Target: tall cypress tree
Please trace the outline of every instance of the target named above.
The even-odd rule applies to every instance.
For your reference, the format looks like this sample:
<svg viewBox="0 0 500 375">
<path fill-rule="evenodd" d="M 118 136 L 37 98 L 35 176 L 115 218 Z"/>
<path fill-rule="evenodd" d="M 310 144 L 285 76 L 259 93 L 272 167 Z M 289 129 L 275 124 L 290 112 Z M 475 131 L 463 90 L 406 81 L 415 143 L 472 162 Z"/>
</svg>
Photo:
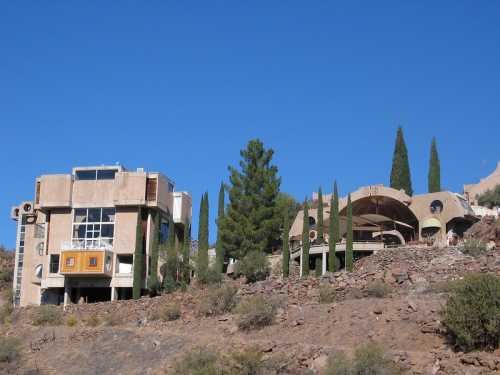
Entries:
<svg viewBox="0 0 500 375">
<path fill-rule="evenodd" d="M 209 208 L 208 195 L 207 191 L 203 196 L 201 201 L 200 208 L 198 239 L 197 269 L 197 273 L 198 277 L 203 277 L 206 273 L 208 269 L 208 254 L 209 242 L 208 228 L 209 214 L 208 212 Z"/>
<path fill-rule="evenodd" d="M 150 272 L 148 283 L 148 288 L 151 290 L 156 290 L 158 287 L 158 273 L 159 251 L 160 222 L 160 211 L 152 211 L 153 221 L 153 229 L 151 237 L 150 246 L 151 261 Z"/>
<path fill-rule="evenodd" d="M 304 202 L 303 219 L 302 243 L 302 277 L 308 277 L 310 271 L 309 260 L 310 241 L 309 237 L 309 233 L 310 229 L 309 224 L 308 203 L 306 198 Z"/>
<path fill-rule="evenodd" d="M 221 227 L 224 250 L 231 257 L 241 259 L 247 254 L 254 251 L 262 252 L 271 249 L 273 245 L 279 241 L 281 236 L 282 212 L 277 209 L 277 202 L 281 180 L 277 175 L 278 171 L 277 167 L 271 164 L 274 151 L 270 149 L 265 149 L 263 144 L 260 140 L 256 139 L 250 141 L 245 149 L 240 152 L 242 159 L 239 164 L 239 168 L 229 167 L 230 175 L 228 193 L 228 204 Z"/>
<path fill-rule="evenodd" d="M 441 191 L 440 165 L 435 136 L 433 137 L 431 145 L 430 155 L 430 159 L 428 177 L 428 189 L 429 193 L 437 192 Z"/>
<path fill-rule="evenodd" d="M 136 230 L 136 242 L 134 254 L 133 267 L 133 299 L 139 299 L 141 296 L 142 286 L 143 268 L 144 264 L 143 253 L 143 240 L 142 217 L 142 209 L 139 207 L 138 214 Z"/>
<path fill-rule="evenodd" d="M 318 192 L 318 197 L 317 218 L 317 243 L 321 245 L 324 241 L 324 229 L 323 224 L 324 226 L 323 211 L 324 207 L 323 206 L 323 198 L 322 191 L 321 187 L 319 187 Z"/>
<path fill-rule="evenodd" d="M 163 285 L 166 292 L 172 292 L 176 288 L 177 284 L 177 272 L 178 268 L 177 259 L 178 261 L 177 254 L 175 234 L 175 228 L 172 214 L 170 214 L 169 219 L 169 226 L 168 239 L 167 250 L 166 269 L 165 276 L 163 281 Z"/>
<path fill-rule="evenodd" d="M 330 272 L 334 272 L 337 271 L 336 252 L 336 245 L 340 239 L 339 216 L 339 199 L 337 185 L 336 181 L 335 181 L 330 203 L 329 226 L 329 262 L 328 267 Z"/>
<path fill-rule="evenodd" d="M 390 181 L 390 186 L 395 189 L 399 190 L 404 189 L 407 194 L 411 196 L 413 194 L 410 171 L 407 148 L 404 139 L 402 127 L 398 127 L 393 157 Z"/>
<path fill-rule="evenodd" d="M 216 271 L 222 274 L 224 265 L 224 259 L 225 257 L 223 244 L 221 236 L 221 227 L 224 215 L 225 201 L 224 203 L 225 198 L 224 193 L 224 186 L 222 182 L 221 184 L 219 193 L 218 208 L 217 228 L 216 253 Z"/>
<path fill-rule="evenodd" d="M 349 193 L 348 197 L 347 208 L 347 226 L 346 241 L 346 245 L 345 262 L 347 271 L 352 272 L 353 270 L 353 229 L 352 208 L 351 197 Z"/>
<path fill-rule="evenodd" d="M 188 284 L 190 280 L 190 263 L 189 263 L 191 247 L 191 226 L 188 220 L 186 219 L 184 226 L 183 246 L 182 249 L 182 279 L 184 283 Z"/>
<path fill-rule="evenodd" d="M 282 243 L 283 243 L 282 254 L 282 259 L 283 277 L 288 277 L 289 275 L 290 252 L 289 247 L 289 233 L 290 229 L 289 218 L 288 212 L 284 212 L 283 236 Z"/>
</svg>

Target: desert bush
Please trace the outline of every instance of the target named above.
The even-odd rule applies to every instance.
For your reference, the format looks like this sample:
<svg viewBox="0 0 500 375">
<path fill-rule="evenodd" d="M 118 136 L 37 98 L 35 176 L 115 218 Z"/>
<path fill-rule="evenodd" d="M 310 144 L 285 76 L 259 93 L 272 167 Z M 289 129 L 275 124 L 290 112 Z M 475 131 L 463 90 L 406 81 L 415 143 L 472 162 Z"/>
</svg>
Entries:
<svg viewBox="0 0 500 375">
<path fill-rule="evenodd" d="M 223 285 L 219 287 L 214 287 L 208 290 L 205 296 L 200 300 L 199 309 L 199 314 L 203 316 L 208 316 L 219 315 L 231 312 L 237 303 L 237 288 L 227 285 Z"/>
<path fill-rule="evenodd" d="M 253 251 L 246 255 L 240 260 L 237 262 L 235 272 L 238 277 L 244 276 L 249 284 L 257 281 L 264 280 L 269 276 L 270 271 L 270 267 L 269 262 L 266 255 L 263 252 Z"/>
<path fill-rule="evenodd" d="M 443 280 L 430 284 L 427 292 L 434 293 L 450 293 L 455 288 L 457 284 L 460 280 Z"/>
<path fill-rule="evenodd" d="M 491 350 L 498 348 L 500 341 L 500 277 L 488 274 L 471 274 L 467 276 L 454 287 L 449 297 L 445 306 L 441 312 L 443 323 L 447 329 L 451 340 L 454 345 L 461 350 L 468 351 L 476 349 Z"/>
<path fill-rule="evenodd" d="M 62 320 L 62 315 L 60 309 L 54 305 L 41 305 L 33 308 L 30 313 L 30 317 L 32 324 L 36 326 L 49 325 L 59 325 Z"/>
<path fill-rule="evenodd" d="M 173 304 L 169 304 L 160 308 L 155 311 L 151 317 L 152 320 L 171 321 L 178 320 L 181 316 L 181 309 L 179 304 L 175 303 Z"/>
<path fill-rule="evenodd" d="M 348 358 L 344 353 L 338 352 L 330 356 L 328 359 L 326 367 L 321 375 L 398 375 L 403 373 L 390 359 L 388 359 L 383 349 L 377 343 L 368 343 L 358 347 L 352 359 Z"/>
<path fill-rule="evenodd" d="M 254 329 L 258 329 L 273 324 L 276 313 L 276 307 L 271 301 L 267 301 L 264 297 L 259 295 L 248 298 L 240 303 L 238 306 L 237 311 L 239 315 L 237 322 L 239 329 L 246 331 Z"/>
<path fill-rule="evenodd" d="M 95 314 L 91 314 L 85 321 L 86 325 L 90 327 L 95 327 L 99 325 L 100 324 L 100 320 L 98 316 Z"/>
<path fill-rule="evenodd" d="M 486 244 L 482 243 L 480 240 L 476 239 L 469 239 L 464 242 L 463 246 L 462 251 L 464 254 L 469 255 L 475 257 L 481 256 L 487 252 L 487 249 Z"/>
<path fill-rule="evenodd" d="M 176 362 L 172 374 L 181 375 L 220 375 L 224 374 L 223 370 L 219 364 L 220 360 L 218 354 L 212 352 L 202 348 L 197 348 L 187 353 Z"/>
<path fill-rule="evenodd" d="M 379 298 L 383 298 L 387 296 L 387 295 L 391 293 L 392 289 L 389 285 L 380 280 L 375 280 L 367 285 L 366 290 L 368 296 Z"/>
<path fill-rule="evenodd" d="M 197 273 L 197 279 L 198 283 L 205 285 L 221 284 L 222 280 L 222 274 L 218 272 L 214 269 L 209 267 L 209 268 L 203 270 L 199 270 Z"/>
<path fill-rule="evenodd" d="M 4 303 L 0 308 L 0 324 L 4 324 L 9 323 L 12 315 L 13 309 L 13 307 L 11 303 Z"/>
<path fill-rule="evenodd" d="M 229 366 L 229 373 L 233 375 L 265 375 L 269 373 L 272 369 L 263 361 L 263 353 L 255 348 L 250 348 L 237 352 L 232 353 L 231 358 L 232 360 Z"/>
<path fill-rule="evenodd" d="M 103 317 L 103 323 L 108 326 L 116 326 L 120 325 L 124 323 L 124 316 L 121 314 L 117 312 L 112 312 L 114 313 L 109 313 Z"/>
<path fill-rule="evenodd" d="M 20 353 L 20 343 L 18 339 L 11 337 L 0 337 L 0 363 L 8 363 L 13 362 L 19 357 Z"/>
<path fill-rule="evenodd" d="M 0 272 L 0 281 L 6 282 L 7 283 L 12 282 L 13 276 L 13 270 L 5 270 Z"/>
<path fill-rule="evenodd" d="M 67 326 L 72 327 L 76 326 L 78 322 L 77 318 L 73 313 L 66 318 L 66 322 Z"/>
<path fill-rule="evenodd" d="M 327 304 L 332 303 L 335 301 L 336 297 L 336 291 L 334 286 L 330 284 L 326 284 L 324 283 L 319 286 L 319 302 L 323 304 Z"/>
</svg>

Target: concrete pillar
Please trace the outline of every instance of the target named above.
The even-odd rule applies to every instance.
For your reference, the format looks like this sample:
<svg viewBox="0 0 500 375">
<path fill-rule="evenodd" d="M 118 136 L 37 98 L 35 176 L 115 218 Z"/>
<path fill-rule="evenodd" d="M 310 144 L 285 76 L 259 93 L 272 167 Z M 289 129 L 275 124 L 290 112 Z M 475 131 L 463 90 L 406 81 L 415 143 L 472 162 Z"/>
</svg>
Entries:
<svg viewBox="0 0 500 375">
<path fill-rule="evenodd" d="M 327 270 L 326 261 L 327 260 L 326 253 L 325 249 L 323 249 L 322 256 L 322 275 L 325 275 Z"/>
<path fill-rule="evenodd" d="M 64 289 L 64 301 L 63 305 L 64 307 L 68 305 L 70 302 L 70 297 L 71 289 L 67 280 L 65 280 Z"/>
<path fill-rule="evenodd" d="M 300 261 L 299 276 L 302 277 L 302 271 L 303 267 L 302 269 L 303 255 L 302 250 L 301 248 L 300 257 Z"/>
<path fill-rule="evenodd" d="M 117 292 L 116 287 L 111 287 L 111 301 L 113 301 L 117 300 Z"/>
</svg>

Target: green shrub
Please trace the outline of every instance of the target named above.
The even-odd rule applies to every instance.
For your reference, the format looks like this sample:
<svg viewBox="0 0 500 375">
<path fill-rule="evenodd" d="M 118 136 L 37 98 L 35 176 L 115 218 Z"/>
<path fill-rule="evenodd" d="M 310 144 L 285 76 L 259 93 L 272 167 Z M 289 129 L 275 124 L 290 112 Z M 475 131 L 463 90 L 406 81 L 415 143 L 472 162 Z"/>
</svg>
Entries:
<svg viewBox="0 0 500 375">
<path fill-rule="evenodd" d="M 249 348 L 244 350 L 237 352 L 232 353 L 231 358 L 232 359 L 229 372 L 228 373 L 232 375 L 264 375 L 268 374 L 271 369 L 263 360 L 263 353 L 257 349 L 253 348 Z"/>
<path fill-rule="evenodd" d="M 454 289 L 459 281 L 460 280 L 443 280 L 430 284 L 428 292 L 435 293 L 449 293 L 454 290 Z"/>
<path fill-rule="evenodd" d="M 383 298 L 390 294 L 392 290 L 392 288 L 387 284 L 380 280 L 375 280 L 367 285 L 366 290 L 367 293 L 369 297 Z"/>
<path fill-rule="evenodd" d="M 218 272 L 214 269 L 209 267 L 209 268 L 201 270 L 198 270 L 197 275 L 197 280 L 200 284 L 207 285 L 220 284 L 222 281 L 222 274 Z"/>
<path fill-rule="evenodd" d="M 487 252 L 487 248 L 486 245 L 479 240 L 475 239 L 469 239 L 464 242 L 463 246 L 462 251 L 464 254 L 469 255 L 475 257 L 481 256 Z"/>
<path fill-rule="evenodd" d="M 397 375 L 402 374 L 402 370 L 395 365 L 390 359 L 388 359 L 383 349 L 377 343 L 368 343 L 358 347 L 352 359 L 349 359 L 344 353 L 340 352 L 331 355 L 328 359 L 326 367 L 321 375 Z"/>
<path fill-rule="evenodd" d="M 86 325 L 90 327 L 95 327 L 99 325 L 100 324 L 100 320 L 98 316 L 95 314 L 91 314 L 85 321 Z"/>
<path fill-rule="evenodd" d="M 169 321 L 173 321 L 179 319 L 181 316 L 181 309 L 179 304 L 175 303 L 176 304 L 170 304 L 160 308 L 154 312 L 150 319 L 154 320 Z"/>
<path fill-rule="evenodd" d="M 266 255 L 263 252 L 253 251 L 243 257 L 242 259 L 237 262 L 235 272 L 238 277 L 244 276 L 249 284 L 257 281 L 264 280 L 269 276 L 270 271 L 270 267 L 269 262 Z"/>
<path fill-rule="evenodd" d="M 60 309 L 54 305 L 42 305 L 35 307 L 31 310 L 30 314 L 30 318 L 33 325 L 37 326 L 48 325 L 59 325 L 62 320 L 62 315 Z"/>
<path fill-rule="evenodd" d="M 270 301 L 268 301 L 263 297 L 259 295 L 248 298 L 240 303 L 237 309 L 239 316 L 237 322 L 239 329 L 246 331 L 254 329 L 258 329 L 273 324 L 276 313 L 276 306 Z"/>
<path fill-rule="evenodd" d="M 444 324 L 453 343 L 462 350 L 467 351 L 476 349 L 489 350 L 493 350 L 499 347 L 500 339 L 500 277 L 488 274 L 472 274 L 467 276 L 454 287 L 450 295 L 446 304 L 441 313 Z"/>
<path fill-rule="evenodd" d="M 17 338 L 9 337 L 0 337 L 0 363 L 6 363 L 14 362 L 19 357 L 20 353 L 20 343 Z"/>
<path fill-rule="evenodd" d="M 335 302 L 336 296 L 336 291 L 334 286 L 330 284 L 321 284 L 319 287 L 319 302 L 323 304 L 329 304 Z"/>
<path fill-rule="evenodd" d="M 73 314 L 72 314 L 68 316 L 66 320 L 66 324 L 70 327 L 72 327 L 76 326 L 78 322 L 77 317 Z"/>
<path fill-rule="evenodd" d="M 6 283 L 12 282 L 13 278 L 13 270 L 5 270 L 0 272 L 0 281 L 2 281 Z"/>
<path fill-rule="evenodd" d="M 223 285 L 219 287 L 214 287 L 208 290 L 206 294 L 200 301 L 199 310 L 199 314 L 203 316 L 207 316 L 220 315 L 231 312 L 237 303 L 237 288 L 227 285 Z"/>
<path fill-rule="evenodd" d="M 176 362 L 172 374 L 179 375 L 220 375 L 224 373 L 220 366 L 219 361 L 219 355 L 202 348 L 198 348 L 187 353 Z"/>
<path fill-rule="evenodd" d="M 10 303 L 4 303 L 0 308 L 0 324 L 5 324 L 9 323 L 12 315 L 13 309 L 13 305 Z"/>
</svg>

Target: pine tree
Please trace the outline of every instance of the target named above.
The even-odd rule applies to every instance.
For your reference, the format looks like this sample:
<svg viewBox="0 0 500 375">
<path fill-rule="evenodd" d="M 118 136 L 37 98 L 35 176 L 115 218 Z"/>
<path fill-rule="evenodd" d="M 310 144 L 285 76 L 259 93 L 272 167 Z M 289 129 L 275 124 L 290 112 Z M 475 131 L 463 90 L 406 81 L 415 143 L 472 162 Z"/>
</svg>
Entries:
<svg viewBox="0 0 500 375">
<path fill-rule="evenodd" d="M 197 276 L 200 278 L 204 276 L 208 270 L 208 257 L 209 239 L 208 228 L 209 216 L 209 212 L 208 191 L 202 197 L 200 208 L 198 240 L 197 268 Z"/>
<path fill-rule="evenodd" d="M 337 271 L 336 252 L 336 245 L 340 239 L 339 216 L 339 201 L 337 185 L 336 180 L 334 183 L 333 195 L 332 193 L 330 204 L 329 225 L 329 262 L 328 267 L 330 272 L 334 272 Z"/>
<path fill-rule="evenodd" d="M 309 236 L 309 221 L 308 206 L 307 197 L 304 202 L 303 219 L 302 244 L 302 277 L 308 277 L 310 271 L 309 260 L 310 241 Z"/>
<path fill-rule="evenodd" d="M 190 264 L 189 259 L 190 261 L 191 241 L 191 227 L 189 222 L 186 218 L 184 225 L 184 231 L 182 249 L 182 268 L 181 266 L 182 281 L 186 284 L 188 284 L 190 280 Z"/>
<path fill-rule="evenodd" d="M 223 183 L 221 183 L 219 194 L 218 209 L 217 228 L 216 253 L 216 270 L 219 274 L 223 272 L 224 262 L 225 257 L 223 244 L 221 236 L 221 225 L 223 220 L 225 204 L 224 187 Z"/>
<path fill-rule="evenodd" d="M 136 244 L 134 253 L 133 270 L 133 299 L 138 299 L 141 297 L 142 287 L 142 282 L 144 262 L 143 255 L 143 240 L 142 217 L 142 210 L 140 207 L 138 211 L 138 216 L 136 230 Z"/>
<path fill-rule="evenodd" d="M 353 270 L 353 229 L 352 208 L 351 197 L 349 193 L 348 197 L 347 208 L 347 226 L 346 241 L 346 245 L 345 262 L 347 271 L 352 272 Z"/>
<path fill-rule="evenodd" d="M 230 175 L 230 183 L 228 191 L 229 200 L 226 212 L 222 221 L 221 232 L 224 249 L 226 254 L 234 258 L 241 259 L 247 254 L 254 251 L 261 252 L 271 249 L 273 245 L 281 239 L 282 212 L 277 209 L 277 199 L 281 182 L 277 175 L 278 169 L 271 162 L 274 151 L 270 149 L 265 149 L 263 143 L 259 140 L 251 140 L 245 149 L 240 152 L 242 158 L 239 169 L 229 167 Z"/>
<path fill-rule="evenodd" d="M 430 158 L 429 170 L 428 177 L 428 189 L 429 193 L 437 192 L 441 191 L 440 165 L 435 136 L 433 137 L 431 145 Z"/>
<path fill-rule="evenodd" d="M 390 184 L 391 187 L 398 190 L 403 189 L 407 194 L 411 196 L 413 194 L 410 171 L 407 148 L 404 140 L 403 131 L 400 126 L 397 131 L 397 135 L 396 139 L 391 171 Z"/>
<path fill-rule="evenodd" d="M 172 214 L 170 214 L 169 221 L 168 243 L 167 246 L 166 269 L 163 284 L 164 289 L 167 293 L 171 292 L 176 289 L 177 285 L 177 277 L 178 261 L 177 253 L 175 235 L 175 228 Z"/>
<path fill-rule="evenodd" d="M 324 229 L 323 224 L 324 226 L 323 211 L 324 207 L 323 206 L 323 198 L 322 191 L 321 187 L 319 187 L 318 192 L 318 197 L 317 218 L 317 243 L 321 245 L 324 241 Z"/>
<path fill-rule="evenodd" d="M 153 223 L 153 228 L 151 237 L 150 248 L 151 260 L 150 273 L 148 283 L 148 288 L 153 292 L 158 289 L 158 273 L 159 251 L 160 222 L 160 212 L 156 211 L 152 211 Z"/>
<path fill-rule="evenodd" d="M 290 232 L 289 216 L 287 212 L 284 212 L 283 236 L 282 260 L 283 276 L 285 278 L 289 276 L 290 251 L 289 248 L 289 230 Z"/>
</svg>

